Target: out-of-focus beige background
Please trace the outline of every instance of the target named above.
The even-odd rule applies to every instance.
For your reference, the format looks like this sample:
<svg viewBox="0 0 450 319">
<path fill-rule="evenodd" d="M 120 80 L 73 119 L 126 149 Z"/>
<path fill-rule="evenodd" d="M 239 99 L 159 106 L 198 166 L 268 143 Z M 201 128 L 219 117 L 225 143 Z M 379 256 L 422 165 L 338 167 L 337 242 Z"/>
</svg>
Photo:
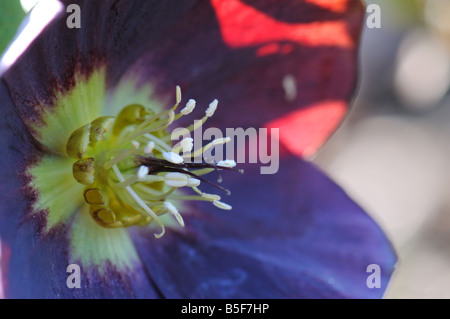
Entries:
<svg viewBox="0 0 450 319">
<path fill-rule="evenodd" d="M 450 93 L 450 0 L 370 0 L 367 4 L 379 4 L 381 11 L 381 29 L 364 27 L 360 55 L 360 86 L 351 112 L 344 123 L 313 161 L 329 174 L 357 202 L 381 225 L 391 239 L 399 257 L 399 263 L 385 297 L 390 298 L 450 298 Z"/>
</svg>

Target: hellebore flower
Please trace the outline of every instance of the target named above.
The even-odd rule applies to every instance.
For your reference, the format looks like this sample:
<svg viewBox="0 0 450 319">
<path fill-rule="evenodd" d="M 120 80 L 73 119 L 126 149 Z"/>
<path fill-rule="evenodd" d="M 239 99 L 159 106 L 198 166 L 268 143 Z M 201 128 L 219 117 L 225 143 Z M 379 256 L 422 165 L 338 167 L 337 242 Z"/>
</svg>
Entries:
<svg viewBox="0 0 450 319">
<path fill-rule="evenodd" d="M 0 233 L 3 255 L 3 278 L 6 297 L 70 298 L 126 298 L 131 297 L 172 298 L 369 298 L 382 296 L 394 267 L 396 256 L 380 228 L 339 187 L 312 165 L 298 155 L 311 155 L 338 125 L 345 113 L 355 85 L 356 53 L 363 12 L 362 4 L 356 0 L 292 0 L 69 1 L 64 4 L 77 3 L 81 9 L 81 28 L 67 28 L 65 13 L 57 17 L 4 75 L 0 84 L 0 141 L 2 153 L 0 157 Z M 213 195 L 203 195 L 203 201 L 192 201 L 174 191 L 175 186 L 196 187 L 200 180 L 180 172 L 182 161 L 163 146 L 170 141 L 166 126 L 186 113 L 179 121 L 185 126 L 204 116 L 205 106 L 216 98 L 221 102 L 207 125 L 221 128 L 277 127 L 283 151 L 277 174 L 261 175 L 256 164 L 239 164 L 246 174 L 227 173 L 223 180 L 232 193 L 223 203 Z M 380 267 L 380 289 L 367 286 L 368 266 L 374 264 Z M 80 265 L 80 288 L 67 286 L 68 265 Z M 183 89 L 182 112 L 168 108 L 181 99 L 176 85 Z M 212 102 L 206 117 L 213 114 L 218 102 Z M 192 148 L 188 139 L 182 147 Z"/>
</svg>

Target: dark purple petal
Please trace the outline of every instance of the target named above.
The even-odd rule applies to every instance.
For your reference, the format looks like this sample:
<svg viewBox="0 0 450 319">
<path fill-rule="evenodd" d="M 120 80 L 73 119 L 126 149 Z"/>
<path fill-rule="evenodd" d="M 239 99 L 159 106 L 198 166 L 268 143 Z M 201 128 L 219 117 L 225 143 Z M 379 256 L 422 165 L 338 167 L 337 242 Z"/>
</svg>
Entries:
<svg viewBox="0 0 450 319">
<path fill-rule="evenodd" d="M 100 276 L 98 269 L 93 267 L 81 268 L 81 289 L 69 289 L 66 284 L 66 279 L 71 274 L 66 271 L 68 265 L 77 261 L 69 256 L 68 228 L 63 226 L 55 228 L 45 235 L 42 231 L 45 225 L 45 220 L 42 214 L 31 215 L 31 205 L 37 195 L 27 185 L 30 179 L 25 173 L 28 166 L 37 161 L 41 153 L 36 147 L 33 139 L 18 116 L 4 83 L 0 81 L 0 146 L 3 152 L 0 158 L 0 174 L 2 178 L 0 185 L 0 237 L 4 258 L 1 262 L 4 282 L 5 297 L 10 298 L 127 298 L 137 297 L 156 298 L 158 294 L 147 277 L 145 271 L 140 264 L 136 264 L 133 270 L 126 273 L 118 271 L 115 266 L 110 264 L 106 265 L 106 272 Z"/>
<path fill-rule="evenodd" d="M 226 184 L 232 188 L 232 196 L 223 200 L 233 206 L 233 210 L 214 212 L 210 205 L 197 205 L 191 215 L 185 214 L 186 229 L 179 232 L 170 232 L 158 242 L 143 232 L 136 232 L 135 237 L 140 256 L 148 268 L 150 275 L 160 288 L 163 295 L 170 298 L 377 298 L 383 295 L 397 259 L 389 242 L 375 222 L 342 191 L 339 187 L 310 164 L 294 158 L 289 158 L 280 162 L 280 171 L 274 175 L 260 175 L 258 167 L 247 165 L 244 176 L 231 177 L 227 173 Z M 368 289 L 366 282 L 371 272 L 366 272 L 370 264 L 379 264 L 381 271 L 381 288 Z"/>
<path fill-rule="evenodd" d="M 51 105 L 55 89 L 65 91 L 73 87 L 75 70 L 87 75 L 95 68 L 106 65 L 111 90 L 123 75 L 140 79 L 140 84 L 152 83 L 161 101 L 172 95 L 175 85 L 180 85 L 185 92 L 185 96 L 197 99 L 200 105 L 206 106 L 214 97 L 220 100 L 216 126 L 231 127 L 263 127 L 277 118 L 287 116 L 291 121 L 292 112 L 301 109 L 306 111 L 295 115 L 295 121 L 299 117 L 320 128 L 311 132 L 296 124 L 294 132 L 288 121 L 279 122 L 281 142 L 291 151 L 298 155 L 314 153 L 341 121 L 348 107 L 347 102 L 354 90 L 356 75 L 356 53 L 363 12 L 360 0 L 337 1 L 334 6 L 332 1 L 283 1 L 287 9 L 282 9 L 272 1 L 228 1 L 225 7 L 220 1 L 193 0 L 185 1 L 65 1 L 80 4 L 82 15 L 82 29 L 68 29 L 64 14 L 51 25 L 6 76 L 8 86 L 21 115 L 27 123 L 40 124 L 42 112 L 37 104 Z M 295 80 L 295 96 L 287 97 L 282 83 L 287 75 Z M 324 112 L 313 112 L 324 104 L 330 105 L 332 116 L 323 116 Z M 288 137 L 294 134 L 304 142 L 297 146 Z M 198 107 L 198 115 L 204 108 Z"/>
<path fill-rule="evenodd" d="M 15 237 L 1 240 L 9 249 L 10 255 L 7 261 L 2 263 L 6 266 L 6 277 L 5 298 L 159 298 L 157 290 L 153 287 L 141 265 L 137 265 L 126 273 L 120 271 L 113 265 L 109 263 L 101 271 L 95 267 L 84 267 L 80 264 L 80 288 L 68 288 L 66 281 L 72 272 L 67 270 L 68 266 L 75 263 L 70 260 L 68 234 L 66 229 L 53 230 L 44 236 L 40 235 L 34 222 L 26 222 L 16 228 Z"/>
<path fill-rule="evenodd" d="M 96 69 L 106 66 L 108 90 L 113 91 L 122 78 L 137 78 L 140 85 L 152 83 L 161 102 L 172 95 L 176 84 L 180 84 L 188 96 L 206 106 L 214 97 L 222 101 L 211 125 L 221 127 L 261 127 L 280 117 L 292 123 L 291 116 L 306 117 L 312 126 L 325 123 L 325 127 L 312 133 L 298 124 L 299 130 L 286 130 L 279 136 L 294 136 L 298 139 L 311 138 L 305 147 L 316 149 L 341 120 L 355 84 L 355 59 L 362 12 L 361 1 L 338 1 L 345 9 L 340 11 L 318 5 L 325 1 L 301 1 L 290 10 L 280 11 L 273 2 L 233 1 L 236 6 L 247 5 L 246 20 L 267 15 L 272 26 L 287 23 L 300 28 L 312 20 L 341 22 L 348 31 L 345 42 L 324 42 L 314 45 L 287 38 L 263 39 L 261 29 L 246 42 L 234 37 L 240 29 L 227 30 L 236 22 L 231 14 L 222 15 L 218 1 L 192 0 L 140 1 L 68 1 L 64 3 L 79 3 L 82 11 L 82 29 L 67 29 L 65 14 L 56 20 L 5 75 L 0 86 L 0 146 L 6 151 L 0 160 L 0 221 L 0 236 L 8 256 L 1 264 L 6 267 L 6 297 L 336 297 L 381 297 L 396 260 L 391 247 L 376 224 L 333 183 L 310 165 L 293 158 L 281 161 L 279 174 L 267 176 L 259 175 L 255 167 L 247 167 L 246 175 L 227 178 L 227 184 L 234 193 L 228 200 L 235 207 L 233 212 L 210 213 L 212 206 L 198 205 L 186 220 L 187 228 L 182 232 L 170 231 L 160 242 L 141 230 L 133 230 L 144 266 L 138 263 L 131 272 L 117 272 L 116 265 L 106 264 L 107 277 L 94 267 L 83 267 L 82 289 L 70 290 L 65 284 L 70 256 L 70 225 L 56 227 L 46 234 L 41 233 L 45 220 L 42 215 L 29 215 L 31 204 L 38 195 L 27 189 L 26 168 L 40 158 L 41 153 L 33 139 L 18 116 L 23 120 L 28 128 L 42 125 L 43 107 L 51 108 L 55 100 L 55 92 L 65 93 L 75 86 L 76 73 L 88 77 Z M 371 264 L 379 264 L 382 271 L 382 289 L 368 289 L 366 267 Z M 294 98 L 286 98 L 281 83 L 291 72 L 296 78 L 297 93 Z M 325 105 L 338 105 L 338 112 L 326 121 L 314 111 Z M 269 24 L 261 24 L 262 29 L 270 33 Z M 327 26 L 320 38 L 327 39 Z M 204 112 L 197 107 L 196 115 Z"/>
</svg>

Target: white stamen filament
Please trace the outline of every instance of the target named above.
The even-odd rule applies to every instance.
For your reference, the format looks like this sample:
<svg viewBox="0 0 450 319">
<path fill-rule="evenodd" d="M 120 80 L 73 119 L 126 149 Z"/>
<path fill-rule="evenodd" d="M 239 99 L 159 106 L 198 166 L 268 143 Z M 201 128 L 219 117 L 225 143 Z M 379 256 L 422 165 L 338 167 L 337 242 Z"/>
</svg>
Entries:
<svg viewBox="0 0 450 319">
<path fill-rule="evenodd" d="M 196 165 L 188 163 L 187 156 L 201 154 L 207 149 L 222 145 L 231 141 L 231 137 L 216 138 L 206 145 L 194 151 L 194 139 L 185 134 L 180 142 L 172 147 L 171 135 L 166 132 L 167 127 L 182 116 L 192 113 L 196 106 L 195 99 L 189 99 L 183 109 L 175 113 L 182 99 L 181 88 L 176 86 L 176 104 L 171 108 L 157 112 L 142 105 L 132 105 L 118 115 L 116 119 L 119 125 L 114 127 L 111 139 L 97 147 L 92 142 L 89 146 L 93 148 L 89 155 L 95 158 L 98 171 L 95 176 L 97 185 L 96 191 L 98 196 L 107 196 L 106 200 L 101 202 L 101 206 L 111 209 L 108 205 L 116 205 L 125 212 L 111 217 L 99 216 L 96 223 L 108 228 L 140 225 L 154 221 L 161 227 L 161 231 L 154 234 L 155 238 L 161 238 L 165 233 L 165 226 L 160 216 L 167 213 L 173 216 L 181 226 L 185 226 L 183 217 L 171 201 L 178 200 L 197 200 L 211 202 L 220 209 L 230 210 L 231 206 L 220 201 L 220 195 L 203 193 L 198 187 L 204 179 L 199 176 L 217 170 L 217 167 L 227 168 L 236 166 L 236 162 L 232 160 L 221 161 L 216 165 L 214 160 L 210 166 L 204 153 L 204 164 Z M 213 116 L 218 106 L 218 100 L 214 99 L 207 108 L 204 116 L 185 129 L 191 132 L 202 125 L 208 118 Z M 178 187 L 190 187 L 197 193 L 193 195 L 177 194 Z M 85 189 L 84 198 L 89 205 L 98 205 L 88 197 L 90 196 Z M 103 122 L 99 121 L 99 128 L 106 130 L 110 129 Z M 128 209 L 133 210 L 133 216 L 131 220 L 126 212 Z M 227 192 L 226 188 L 210 183 Z M 108 221 L 113 217 L 113 222 Z"/>
<path fill-rule="evenodd" d="M 142 123 L 136 128 L 135 133 L 126 136 L 125 140 L 134 139 L 144 136 L 146 134 L 163 130 L 167 128 L 171 123 L 172 122 L 169 122 L 174 120 L 174 114 L 173 110 L 168 110 L 170 111 L 165 111 L 160 114 L 165 114 L 165 113 L 169 114 L 169 118 L 168 120 L 164 120 L 162 119 L 155 122 L 154 123 L 152 119 L 146 120 L 146 121 Z M 157 119 L 157 116 L 152 117 Z M 144 128 L 141 130 L 139 129 Z"/>
<path fill-rule="evenodd" d="M 111 168 L 112 167 L 127 157 L 131 156 L 132 155 L 138 151 L 140 145 L 139 142 L 135 141 L 132 141 L 131 143 L 133 147 L 132 149 L 127 149 L 122 152 L 117 156 L 113 158 L 104 164 L 104 168 L 107 169 Z"/>
<path fill-rule="evenodd" d="M 175 114 L 173 110 L 171 110 L 168 114 L 168 121 L 166 125 L 168 126 L 173 123 L 173 122 L 175 118 Z"/>
<path fill-rule="evenodd" d="M 165 177 L 164 176 L 154 175 L 148 175 L 146 176 L 139 181 L 147 183 L 160 182 L 165 181 Z"/>
<path fill-rule="evenodd" d="M 161 220 L 159 218 L 142 200 L 134 191 L 130 186 L 126 186 L 125 188 L 128 193 L 132 198 L 144 211 L 146 213 L 150 216 L 160 225 L 161 229 L 161 233 L 157 234 L 155 232 L 154 236 L 157 238 L 161 238 L 164 235 L 165 231 L 165 227 Z M 120 182 L 124 182 L 125 180 L 123 176 L 117 166 L 118 165 L 113 165 L 112 168 L 117 177 Z"/>
<path fill-rule="evenodd" d="M 196 150 L 192 155 L 188 154 L 187 156 L 191 156 L 195 157 L 199 156 L 207 150 L 213 146 L 222 145 L 231 141 L 231 139 L 230 137 L 226 137 L 224 138 L 219 138 L 212 141 L 202 148 Z"/>
<path fill-rule="evenodd" d="M 147 133 L 147 134 L 144 135 L 144 137 L 154 142 L 159 146 L 165 151 L 169 151 L 170 150 L 170 146 L 166 143 L 160 139 L 156 137 L 152 134 Z"/>
<path fill-rule="evenodd" d="M 231 141 L 231 138 L 230 137 L 226 137 L 224 138 L 219 138 L 212 141 L 211 143 L 213 146 L 218 145 L 224 144 L 227 143 Z"/>
<path fill-rule="evenodd" d="M 217 108 L 218 104 L 218 100 L 216 99 L 209 104 L 209 105 L 205 113 L 207 117 L 212 117 Z"/>
<path fill-rule="evenodd" d="M 153 176 L 148 176 L 149 168 L 145 166 L 141 166 L 136 174 L 126 179 L 124 177 L 124 180 L 118 183 L 114 184 L 115 187 L 122 188 L 129 186 L 139 181 L 145 181 L 145 180 L 147 176 L 151 177 L 155 177 Z"/>
<path fill-rule="evenodd" d="M 131 143 L 133 147 L 135 150 L 139 148 L 140 144 L 140 143 L 134 140 L 132 141 L 131 142 Z"/>
<path fill-rule="evenodd" d="M 147 119 L 136 127 L 136 131 L 139 131 L 145 128 L 149 125 L 153 123 L 157 120 L 168 114 L 171 110 L 164 110 L 154 115 Z"/>
<path fill-rule="evenodd" d="M 176 207 L 171 203 L 167 201 L 164 202 L 164 206 L 168 211 L 168 212 L 176 218 L 179 224 L 183 227 L 185 226 L 184 221 L 181 215 L 178 211 Z"/>
<path fill-rule="evenodd" d="M 193 138 L 185 138 L 180 142 L 183 152 L 184 153 L 191 152 L 193 148 Z"/>
<path fill-rule="evenodd" d="M 114 187 L 119 188 L 124 188 L 131 185 L 135 183 L 139 180 L 137 176 L 137 174 L 135 174 L 126 179 L 125 178 L 123 182 L 121 182 L 114 184 Z"/>
</svg>

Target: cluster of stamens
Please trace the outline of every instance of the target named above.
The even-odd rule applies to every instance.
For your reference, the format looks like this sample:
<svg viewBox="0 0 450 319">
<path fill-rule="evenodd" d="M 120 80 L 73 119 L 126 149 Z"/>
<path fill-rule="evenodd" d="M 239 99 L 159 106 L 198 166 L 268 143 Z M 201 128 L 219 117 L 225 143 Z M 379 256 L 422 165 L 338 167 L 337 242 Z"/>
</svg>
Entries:
<svg viewBox="0 0 450 319">
<path fill-rule="evenodd" d="M 234 170 L 236 163 L 232 160 L 226 160 L 215 163 L 195 163 L 190 160 L 201 155 L 209 148 L 229 142 L 230 138 L 216 139 L 195 151 L 192 137 L 185 137 L 173 147 L 166 128 L 180 117 L 191 113 L 195 107 L 195 100 L 190 99 L 178 114 L 174 113 L 181 101 L 181 90 L 177 85 L 176 92 L 176 104 L 170 109 L 157 113 L 139 104 L 128 105 L 115 117 L 106 116 L 98 118 L 73 132 L 66 145 L 66 151 L 69 156 L 77 160 L 73 165 L 73 176 L 80 183 L 86 186 L 84 192 L 84 200 L 89 206 L 90 216 L 101 226 L 108 228 L 128 227 L 135 225 L 146 225 L 154 221 L 161 227 L 161 232 L 154 236 L 158 238 L 164 235 L 165 226 L 160 217 L 168 213 L 174 217 L 180 226 L 184 226 L 183 218 L 174 204 L 178 201 L 189 200 L 197 200 L 208 201 L 217 207 L 229 211 L 231 206 L 221 201 L 220 195 L 204 193 L 198 187 L 203 182 L 210 184 L 229 194 L 228 190 L 203 178 L 202 175 L 215 171 L 218 175 L 218 182 L 221 182 L 220 170 Z M 191 132 L 213 115 L 219 102 L 214 100 L 207 109 L 203 118 L 186 129 Z M 188 195 L 176 191 L 183 187 L 190 187 L 196 194 Z"/>
</svg>

